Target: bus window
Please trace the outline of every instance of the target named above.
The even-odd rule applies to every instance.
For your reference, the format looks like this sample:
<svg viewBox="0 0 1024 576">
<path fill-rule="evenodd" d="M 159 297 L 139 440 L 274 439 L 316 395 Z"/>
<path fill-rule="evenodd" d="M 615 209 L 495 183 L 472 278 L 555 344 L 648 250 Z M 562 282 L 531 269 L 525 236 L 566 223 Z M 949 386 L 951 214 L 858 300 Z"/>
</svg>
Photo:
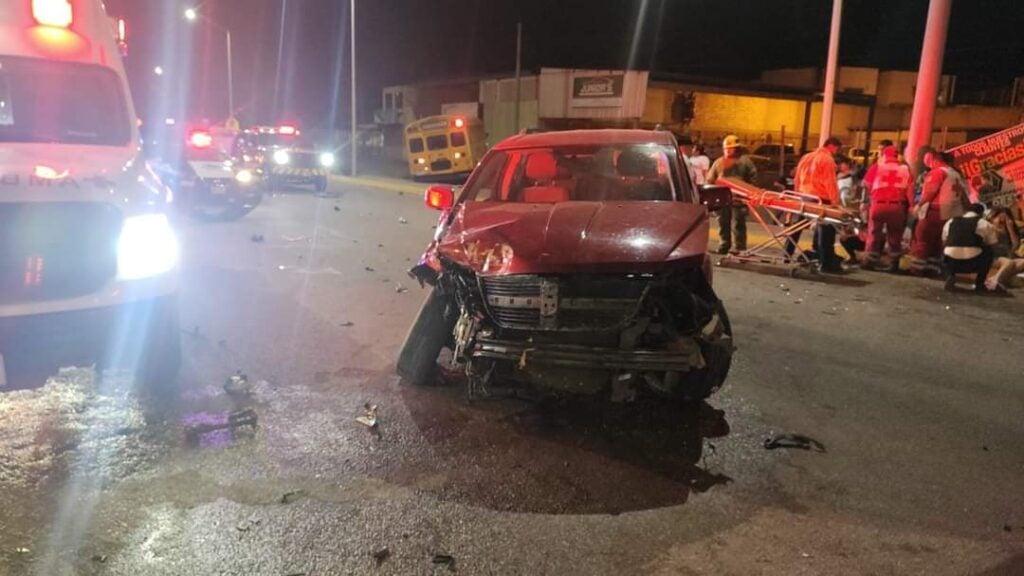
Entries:
<svg viewBox="0 0 1024 576">
<path fill-rule="evenodd" d="M 455 132 L 451 134 L 451 143 L 452 147 L 462 147 L 466 146 L 466 137 L 465 133 L 461 132 Z"/>
<path fill-rule="evenodd" d="M 421 153 L 424 149 L 423 140 L 420 138 L 411 138 L 408 145 L 410 152 L 415 153 Z"/>
<path fill-rule="evenodd" d="M 435 135 L 433 136 L 428 136 L 426 140 L 428 150 L 442 150 L 448 148 L 448 139 L 447 135 Z"/>
</svg>

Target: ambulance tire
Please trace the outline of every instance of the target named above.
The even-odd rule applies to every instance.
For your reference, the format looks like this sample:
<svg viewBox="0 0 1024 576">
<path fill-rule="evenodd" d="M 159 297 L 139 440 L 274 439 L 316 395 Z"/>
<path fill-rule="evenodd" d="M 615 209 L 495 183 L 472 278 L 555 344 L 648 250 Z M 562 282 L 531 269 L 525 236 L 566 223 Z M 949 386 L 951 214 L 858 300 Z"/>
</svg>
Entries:
<svg viewBox="0 0 1024 576">
<path fill-rule="evenodd" d="M 160 397 L 177 392 L 182 361 L 181 335 L 177 297 L 169 297 L 156 307 L 148 328 L 146 342 L 141 354 L 136 371 L 136 381 L 145 392 Z"/>
</svg>

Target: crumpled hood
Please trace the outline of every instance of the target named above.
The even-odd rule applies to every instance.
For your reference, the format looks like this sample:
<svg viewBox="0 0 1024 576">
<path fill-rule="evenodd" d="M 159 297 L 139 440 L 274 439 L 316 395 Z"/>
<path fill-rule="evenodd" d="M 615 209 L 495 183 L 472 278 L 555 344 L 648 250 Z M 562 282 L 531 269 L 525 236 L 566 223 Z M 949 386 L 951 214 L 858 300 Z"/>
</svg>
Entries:
<svg viewBox="0 0 1024 576">
<path fill-rule="evenodd" d="M 666 263 L 691 258 L 696 266 L 702 261 L 707 247 L 708 220 L 704 206 L 677 202 L 570 202 L 551 204 L 469 202 L 459 206 L 449 227 L 441 237 L 438 248 L 445 257 L 485 275 L 581 271 L 643 271 L 664 268 Z"/>
<path fill-rule="evenodd" d="M 145 162 L 135 147 L 108 147 L 44 144 L 10 144 L 0 148 L 0 202 L 49 201 L 98 201 L 113 202 L 119 205 L 160 202 L 165 201 L 166 189 Z M 57 177 L 44 178 L 37 172 L 41 167 Z"/>
</svg>

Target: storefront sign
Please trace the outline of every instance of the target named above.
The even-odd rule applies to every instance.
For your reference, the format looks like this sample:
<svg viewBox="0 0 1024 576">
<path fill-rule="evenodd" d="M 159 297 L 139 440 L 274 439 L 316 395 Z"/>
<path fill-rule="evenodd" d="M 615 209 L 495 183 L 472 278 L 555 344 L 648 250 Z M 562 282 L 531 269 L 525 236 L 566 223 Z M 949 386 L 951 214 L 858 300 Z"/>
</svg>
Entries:
<svg viewBox="0 0 1024 576">
<path fill-rule="evenodd" d="M 1024 123 L 998 133 L 973 141 L 950 150 L 954 158 L 955 167 L 961 171 L 969 183 L 973 194 L 977 194 L 978 199 L 991 208 L 1000 207 L 1015 207 L 1019 210 L 1024 207 Z"/>
<path fill-rule="evenodd" d="M 622 105 L 625 75 L 621 74 L 587 75 L 573 76 L 572 105 L 578 107 L 613 107 Z"/>
</svg>

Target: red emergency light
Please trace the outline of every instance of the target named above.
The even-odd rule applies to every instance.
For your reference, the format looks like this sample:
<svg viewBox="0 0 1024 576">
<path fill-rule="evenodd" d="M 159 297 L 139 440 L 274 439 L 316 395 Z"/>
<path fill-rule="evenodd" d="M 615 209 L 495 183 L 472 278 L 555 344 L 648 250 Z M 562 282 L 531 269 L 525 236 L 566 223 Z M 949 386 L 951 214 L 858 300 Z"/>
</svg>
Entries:
<svg viewBox="0 0 1024 576">
<path fill-rule="evenodd" d="M 211 147 L 213 144 L 213 138 L 211 134 L 204 130 L 196 130 L 190 133 L 188 141 L 191 146 L 198 149 L 203 149 Z"/>
<path fill-rule="evenodd" d="M 289 125 L 283 125 L 278 128 L 278 133 L 282 135 L 298 135 L 298 130 L 295 126 Z"/>
<path fill-rule="evenodd" d="M 465 120 L 462 118 L 455 118 L 453 123 L 455 128 L 463 128 L 465 125 Z"/>
<path fill-rule="evenodd" d="M 71 3 L 67 0 L 32 0 L 33 16 L 37 23 L 43 26 L 47 26 L 61 28 L 69 28 L 73 22 L 73 11 Z"/>
</svg>

